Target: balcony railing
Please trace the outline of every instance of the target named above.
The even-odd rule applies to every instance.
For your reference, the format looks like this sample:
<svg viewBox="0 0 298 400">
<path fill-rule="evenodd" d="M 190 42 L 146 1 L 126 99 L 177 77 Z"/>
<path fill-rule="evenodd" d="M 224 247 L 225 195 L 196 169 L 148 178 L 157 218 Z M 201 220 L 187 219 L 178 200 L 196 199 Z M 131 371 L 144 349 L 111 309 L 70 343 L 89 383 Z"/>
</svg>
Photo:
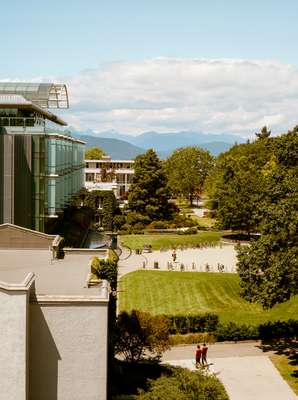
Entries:
<svg viewBox="0 0 298 400">
<path fill-rule="evenodd" d="M 0 116 L 0 127 L 17 127 L 25 129 L 27 128 L 36 127 L 40 127 L 44 128 L 45 126 L 45 120 L 41 118 L 35 117 L 12 117 Z"/>
</svg>

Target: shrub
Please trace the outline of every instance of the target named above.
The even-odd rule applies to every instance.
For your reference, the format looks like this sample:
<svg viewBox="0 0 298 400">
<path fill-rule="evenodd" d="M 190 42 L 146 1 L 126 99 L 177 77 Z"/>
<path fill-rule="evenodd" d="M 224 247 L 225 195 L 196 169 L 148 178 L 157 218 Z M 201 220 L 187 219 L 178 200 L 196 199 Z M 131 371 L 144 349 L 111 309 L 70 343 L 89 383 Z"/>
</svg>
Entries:
<svg viewBox="0 0 298 400">
<path fill-rule="evenodd" d="M 181 334 L 203 332 L 213 332 L 216 330 L 219 320 L 218 315 L 209 313 L 199 315 L 173 315 L 165 316 L 169 319 L 170 334 Z"/>
<path fill-rule="evenodd" d="M 126 360 L 133 363 L 142 359 L 145 355 L 150 353 L 153 358 L 160 357 L 163 351 L 169 348 L 169 330 L 167 317 L 161 316 L 152 316 L 150 313 L 133 310 L 131 313 L 123 312 L 118 315 L 116 326 L 117 338 L 115 348 L 116 353 L 124 355 Z"/>
<path fill-rule="evenodd" d="M 249 339 L 259 339 L 259 328 L 256 326 L 238 325 L 233 322 L 230 322 L 226 324 L 219 324 L 215 332 L 215 336 L 216 336 L 218 341 L 237 341 Z"/>
<path fill-rule="evenodd" d="M 228 400 L 228 397 L 223 386 L 216 376 L 203 371 L 198 371 L 194 372 L 181 368 L 169 368 L 168 373 L 155 380 L 149 380 L 149 387 L 148 391 L 141 391 L 139 395 L 135 399 L 142 400 L 158 400 L 162 399 L 171 400 L 187 400 L 191 399 L 214 400 Z"/>
<path fill-rule="evenodd" d="M 268 322 L 259 326 L 259 335 L 262 340 L 272 339 L 279 338 L 284 338 L 297 337 L 298 335 L 298 320 L 289 319 L 288 321 L 282 321 Z"/>
<path fill-rule="evenodd" d="M 169 223 L 166 221 L 155 221 L 151 222 L 148 226 L 149 229 L 167 229 L 169 227 Z"/>
<path fill-rule="evenodd" d="M 170 345 L 173 346 L 181 344 L 188 344 L 207 343 L 214 343 L 216 342 L 216 338 L 214 334 L 210 333 L 190 333 L 188 334 L 182 334 L 170 335 Z"/>
</svg>

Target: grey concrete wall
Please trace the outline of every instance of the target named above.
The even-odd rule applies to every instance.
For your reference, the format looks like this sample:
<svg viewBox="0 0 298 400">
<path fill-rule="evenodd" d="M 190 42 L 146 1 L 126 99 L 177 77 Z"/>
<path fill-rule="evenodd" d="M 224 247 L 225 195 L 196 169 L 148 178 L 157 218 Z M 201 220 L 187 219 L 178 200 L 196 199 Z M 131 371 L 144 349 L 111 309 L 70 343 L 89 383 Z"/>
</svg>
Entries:
<svg viewBox="0 0 298 400">
<path fill-rule="evenodd" d="M 28 329 L 27 317 L 28 303 L 27 291 L 15 290 L 7 291 L 0 289 L 0 341 L 1 345 L 0 358 L 0 398 L 4 400 L 27 400 L 27 341 L 28 337 L 27 333 Z"/>
<path fill-rule="evenodd" d="M 84 303 L 72 304 L 30 304 L 30 354 L 29 367 L 30 371 L 29 386 L 29 400 L 106 400 L 107 360 L 107 303 Z"/>
<path fill-rule="evenodd" d="M 4 224 L 0 226 L 0 248 L 5 249 L 49 249 L 56 235 L 47 235 L 39 232 L 35 232 L 27 229 L 23 229 L 22 227 L 14 226 Z"/>
</svg>

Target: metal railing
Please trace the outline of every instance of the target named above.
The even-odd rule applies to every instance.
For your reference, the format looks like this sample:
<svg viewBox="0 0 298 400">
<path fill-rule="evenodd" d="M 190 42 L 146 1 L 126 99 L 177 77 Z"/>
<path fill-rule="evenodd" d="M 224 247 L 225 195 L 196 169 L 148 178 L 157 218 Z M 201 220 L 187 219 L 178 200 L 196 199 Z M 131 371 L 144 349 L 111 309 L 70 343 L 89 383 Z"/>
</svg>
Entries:
<svg viewBox="0 0 298 400">
<path fill-rule="evenodd" d="M 25 129 L 25 128 L 36 127 L 40 127 L 44 128 L 45 126 L 45 120 L 41 118 L 35 117 L 12 117 L 0 116 L 0 127 L 21 127 Z"/>
</svg>

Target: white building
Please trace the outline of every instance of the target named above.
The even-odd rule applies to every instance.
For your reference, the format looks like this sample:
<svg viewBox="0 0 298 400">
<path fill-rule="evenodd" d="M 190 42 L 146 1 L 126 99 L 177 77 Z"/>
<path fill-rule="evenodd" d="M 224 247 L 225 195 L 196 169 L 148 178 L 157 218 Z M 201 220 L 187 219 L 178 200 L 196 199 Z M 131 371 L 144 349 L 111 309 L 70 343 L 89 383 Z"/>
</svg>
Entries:
<svg viewBox="0 0 298 400">
<path fill-rule="evenodd" d="M 125 199 L 133 179 L 134 171 L 134 160 L 113 160 L 108 156 L 103 156 L 103 158 L 99 160 L 85 160 L 85 187 L 89 190 L 113 190 L 117 199 Z"/>
<path fill-rule="evenodd" d="M 63 260 L 52 258 L 60 238 L 9 224 L 2 224 L 0 228 L 0 340 L 1 344 L 0 361 L 0 398 L 4 400 L 106 400 L 107 382 L 107 346 L 109 287 L 106 280 L 99 286 L 89 288 L 87 282 L 90 269 L 89 261 L 92 256 L 106 257 L 106 250 L 70 249 Z"/>
</svg>

